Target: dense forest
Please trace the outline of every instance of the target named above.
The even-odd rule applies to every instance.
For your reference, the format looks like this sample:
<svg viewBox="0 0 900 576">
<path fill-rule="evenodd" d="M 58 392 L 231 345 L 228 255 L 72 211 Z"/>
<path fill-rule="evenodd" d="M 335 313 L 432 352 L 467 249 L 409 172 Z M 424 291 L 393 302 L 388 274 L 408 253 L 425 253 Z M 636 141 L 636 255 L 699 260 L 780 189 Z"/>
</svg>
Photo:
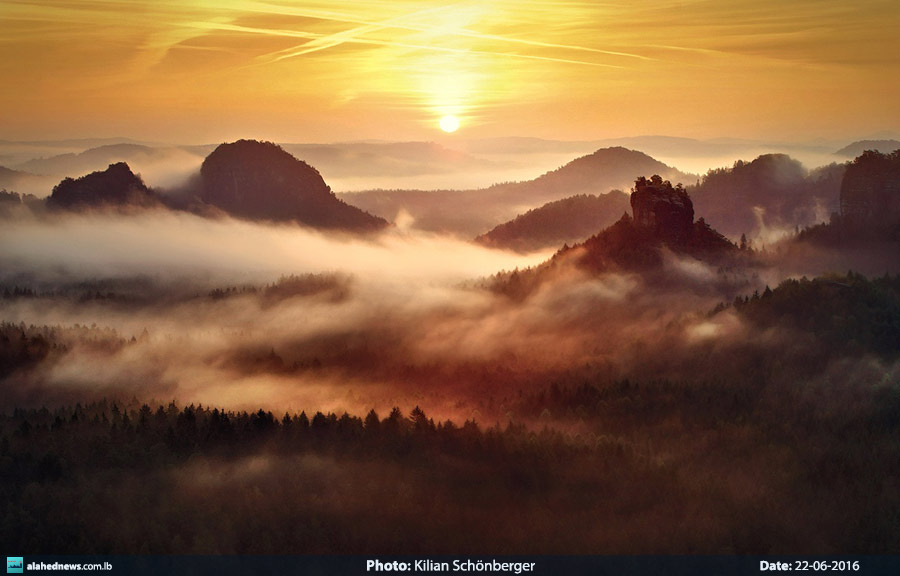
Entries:
<svg viewBox="0 0 900 576">
<path fill-rule="evenodd" d="M 24 553 L 212 553 L 419 552 L 646 553 L 897 552 L 900 493 L 897 488 L 900 397 L 895 386 L 874 382 L 825 387 L 736 386 L 723 382 L 621 381 L 552 387 L 517 400 L 509 410 L 545 425 L 504 424 L 485 427 L 475 422 L 435 422 L 416 406 L 406 415 L 396 408 L 383 418 L 371 410 L 365 417 L 330 413 L 231 412 L 210 407 L 103 402 L 52 409 L 18 410 L 0 418 L 2 541 Z M 578 428 L 567 433 L 552 425 L 561 419 Z"/>
<path fill-rule="evenodd" d="M 851 271 L 846 275 L 831 275 L 810 280 L 806 278 L 784 280 L 774 291 L 767 287 L 763 293 L 735 298 L 733 305 L 738 313 L 758 326 L 779 326 L 814 334 L 822 347 L 833 354 L 871 352 L 890 359 L 900 356 L 900 276 L 886 276 L 870 280 Z"/>
</svg>

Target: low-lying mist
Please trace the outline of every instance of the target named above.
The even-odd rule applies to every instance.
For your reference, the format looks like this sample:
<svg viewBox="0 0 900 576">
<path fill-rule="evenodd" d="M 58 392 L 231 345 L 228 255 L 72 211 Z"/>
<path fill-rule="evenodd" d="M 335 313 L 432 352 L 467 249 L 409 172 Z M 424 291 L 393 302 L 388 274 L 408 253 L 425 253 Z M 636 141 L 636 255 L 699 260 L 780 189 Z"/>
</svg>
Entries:
<svg viewBox="0 0 900 576">
<path fill-rule="evenodd" d="M 900 406 L 900 363 L 892 342 L 899 342 L 900 279 L 879 276 L 898 267 L 895 246 L 834 250 L 793 242 L 716 265 L 664 248 L 659 267 L 586 271 L 578 262 L 585 246 L 569 249 L 544 266 L 549 254 L 518 255 L 397 227 L 365 238 L 316 232 L 301 228 L 167 212 L 34 215 L 5 222 L 0 231 L 0 484 L 1 538 L 29 554 L 50 548 L 67 553 L 548 553 L 895 553 L 897 538 L 897 411 Z M 853 267 L 875 277 L 821 275 Z M 499 287 L 517 279 L 530 289 L 506 292 Z M 784 281 L 806 274 L 820 279 Z"/>
<path fill-rule="evenodd" d="M 372 278 L 452 282 L 490 273 L 505 267 L 521 267 L 540 262 L 547 254 L 523 256 L 488 250 L 472 244 L 434 235 L 393 230 L 373 238 L 361 239 L 352 236 L 319 232 L 289 224 L 254 223 L 226 218 L 204 219 L 188 213 L 143 211 L 126 217 L 119 213 L 98 212 L 39 218 L 24 218 L 5 222 L 0 235 L 3 245 L 0 260 L 3 266 L 0 281 L 9 283 L 16 275 L 29 275 L 38 280 L 60 281 L 154 273 L 168 279 L 179 277 L 206 278 L 217 283 L 271 281 L 283 274 L 331 271 L 342 271 Z"/>
<path fill-rule="evenodd" d="M 511 299 L 490 289 L 489 275 L 500 270 L 523 269 L 547 258 L 548 254 L 514 255 L 443 237 L 394 229 L 369 239 L 315 232 L 289 225 L 269 225 L 226 219 L 210 220 L 183 213 L 147 212 L 129 216 L 98 213 L 11 221 L 0 231 L 4 322 L 48 343 L 49 350 L 5 375 L 5 402 L 11 405 L 74 402 L 98 396 L 199 402 L 237 408 L 260 407 L 364 412 L 421 404 L 441 418 L 506 417 L 500 405 L 520 392 L 537 390 L 562 377 L 604 382 L 619 378 L 694 380 L 739 379 L 758 369 L 761 356 L 774 363 L 804 358 L 813 343 L 777 326 L 764 330 L 750 326 L 731 309 L 712 316 L 715 306 L 776 284 L 799 269 L 786 257 L 741 270 L 718 269 L 693 258 L 666 253 L 664 268 L 652 274 L 613 272 L 591 276 L 575 267 L 561 266 L 524 300 Z M 794 258 L 811 270 L 815 259 L 806 255 Z"/>
<path fill-rule="evenodd" d="M 148 212 L 135 215 L 93 213 L 9 222 L 2 230 L 2 284 L 8 292 L 26 288 L 33 297 L 2 300 L 3 321 L 39 326 L 95 326 L 112 329 L 126 343 L 108 350 L 84 344 L 78 337 L 57 361 L 45 363 L 23 378 L 56 398 L 75 397 L 100 389 L 105 393 L 174 396 L 233 404 L 278 403 L 293 397 L 298 405 L 313 395 L 324 404 L 345 402 L 346 392 L 328 391 L 331 386 L 346 389 L 377 382 L 365 372 L 375 370 L 369 349 L 397 361 L 417 339 L 427 348 L 429 317 L 455 319 L 491 310 L 491 295 L 459 287 L 461 282 L 504 268 L 535 264 L 547 255 L 522 257 L 436 236 L 392 230 L 370 239 L 320 233 L 291 226 L 265 225 L 227 219 L 207 220 L 189 214 Z M 287 368 L 258 365 L 257 358 L 276 352 Z M 314 374 L 302 368 L 316 366 Z"/>
</svg>

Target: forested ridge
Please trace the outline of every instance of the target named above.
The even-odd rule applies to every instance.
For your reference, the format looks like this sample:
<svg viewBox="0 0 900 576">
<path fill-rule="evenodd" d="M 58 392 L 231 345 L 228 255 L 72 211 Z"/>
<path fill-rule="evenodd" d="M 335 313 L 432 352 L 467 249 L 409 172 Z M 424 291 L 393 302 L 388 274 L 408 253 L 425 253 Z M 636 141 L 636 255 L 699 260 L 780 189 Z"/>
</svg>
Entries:
<svg viewBox="0 0 900 576">
<path fill-rule="evenodd" d="M 738 313 L 758 326 L 783 326 L 814 334 L 824 347 L 837 354 L 873 352 L 887 358 L 896 358 L 900 353 L 900 276 L 886 276 L 870 280 L 850 270 L 846 275 L 834 274 L 812 279 L 786 279 L 778 287 L 735 299 L 733 305 Z"/>
</svg>

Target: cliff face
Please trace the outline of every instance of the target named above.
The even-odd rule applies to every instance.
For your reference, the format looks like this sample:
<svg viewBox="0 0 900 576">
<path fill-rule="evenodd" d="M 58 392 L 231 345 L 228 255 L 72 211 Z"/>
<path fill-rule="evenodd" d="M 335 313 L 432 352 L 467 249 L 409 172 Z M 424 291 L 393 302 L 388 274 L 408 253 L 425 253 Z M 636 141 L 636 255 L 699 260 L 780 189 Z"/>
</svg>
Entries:
<svg viewBox="0 0 900 576">
<path fill-rule="evenodd" d="M 648 231 L 655 237 L 665 242 L 683 244 L 691 237 L 694 215 L 693 204 L 687 193 L 679 186 L 674 188 L 669 181 L 663 182 L 660 176 L 654 176 L 649 180 L 642 177 L 637 180 L 631 197 L 634 225 L 639 229 Z"/>
<path fill-rule="evenodd" d="M 336 198 L 317 170 L 272 143 L 247 140 L 232 143 L 222 144 L 205 159 L 201 167 L 201 199 L 208 204 L 215 206 L 233 215 L 246 218 L 285 221 L 292 220 L 315 227 L 357 230 L 373 230 L 385 227 L 388 223 Z"/>
<path fill-rule="evenodd" d="M 98 171 L 76 179 L 66 178 L 56 186 L 47 201 L 48 207 L 54 208 L 73 209 L 106 206 L 130 206 L 147 207 L 161 205 L 160 198 L 147 187 L 139 176 L 135 175 L 125 162 L 112 164 L 104 171 Z"/>
</svg>

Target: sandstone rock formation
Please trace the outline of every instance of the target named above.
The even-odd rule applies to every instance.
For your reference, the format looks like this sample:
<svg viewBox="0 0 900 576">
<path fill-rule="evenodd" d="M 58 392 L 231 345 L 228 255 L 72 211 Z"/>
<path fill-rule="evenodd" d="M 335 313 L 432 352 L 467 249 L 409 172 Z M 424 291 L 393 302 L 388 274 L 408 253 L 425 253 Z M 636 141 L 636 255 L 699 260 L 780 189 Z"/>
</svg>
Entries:
<svg viewBox="0 0 900 576">
<path fill-rule="evenodd" d="M 643 177 L 638 178 L 631 196 L 631 201 L 634 223 L 637 228 L 649 231 L 657 238 L 663 241 L 681 244 L 688 240 L 691 235 L 694 215 L 693 204 L 687 193 L 680 185 L 673 187 L 669 181 L 663 181 L 660 176 L 655 175 L 649 180 Z"/>
</svg>

